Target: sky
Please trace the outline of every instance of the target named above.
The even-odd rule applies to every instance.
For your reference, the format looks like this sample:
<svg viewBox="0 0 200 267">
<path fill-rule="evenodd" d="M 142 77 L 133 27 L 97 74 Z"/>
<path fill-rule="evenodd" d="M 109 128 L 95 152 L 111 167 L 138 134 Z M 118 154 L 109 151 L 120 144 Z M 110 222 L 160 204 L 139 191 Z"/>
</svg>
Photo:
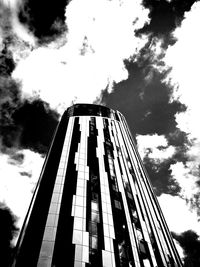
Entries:
<svg viewBox="0 0 200 267">
<path fill-rule="evenodd" d="M 74 103 L 96 103 L 118 110 L 126 117 L 132 133 L 136 139 L 139 151 L 150 177 L 156 194 L 185 266 L 199 266 L 200 258 L 200 130 L 198 123 L 198 115 L 200 111 L 198 87 L 199 83 L 200 39 L 198 32 L 200 21 L 200 2 L 192 0 L 64 0 L 57 1 L 21 0 L 0 0 L 0 212 L 1 250 L 6 255 L 11 255 L 15 244 L 35 186 L 37 182 L 52 135 L 64 110 Z M 4 262 L 5 267 L 10 256 L 5 256 Z"/>
</svg>

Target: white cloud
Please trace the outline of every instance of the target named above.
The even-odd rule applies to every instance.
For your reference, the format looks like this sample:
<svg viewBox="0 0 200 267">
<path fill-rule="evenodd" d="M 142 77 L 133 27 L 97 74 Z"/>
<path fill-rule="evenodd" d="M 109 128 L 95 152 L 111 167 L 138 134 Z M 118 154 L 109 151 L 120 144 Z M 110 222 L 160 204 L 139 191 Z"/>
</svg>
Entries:
<svg viewBox="0 0 200 267">
<path fill-rule="evenodd" d="M 22 164 L 15 165 L 11 163 L 8 155 L 4 154 L 0 154 L 0 202 L 5 202 L 6 204 L 19 219 L 17 226 L 21 227 L 29 205 L 32 196 L 32 192 L 39 177 L 40 172 L 42 168 L 42 165 L 44 160 L 40 154 L 33 152 L 29 150 L 21 150 L 17 152 L 25 155 L 24 160 Z M 24 172 L 31 174 L 31 178 L 26 176 Z"/>
<path fill-rule="evenodd" d="M 22 81 L 22 89 L 25 96 L 30 96 L 35 93 L 40 95 L 42 99 L 50 103 L 51 106 L 55 108 L 59 104 L 66 106 L 70 105 L 72 100 L 79 102 L 93 102 L 96 98 L 107 85 L 112 85 L 113 81 L 118 82 L 129 77 L 124 65 L 123 60 L 137 53 L 140 48 L 146 43 L 146 39 L 137 38 L 133 32 L 144 25 L 148 20 L 148 10 L 143 8 L 140 1 L 134 1 L 128 0 L 124 1 L 90 0 L 85 1 L 75 0 L 70 2 L 66 9 L 66 23 L 68 28 L 67 41 L 62 47 L 56 47 L 56 41 L 48 46 L 40 47 L 31 52 L 29 56 L 19 62 L 12 76 Z"/>
<path fill-rule="evenodd" d="M 161 162 L 166 159 L 170 157 L 174 154 L 175 150 L 175 148 L 171 146 L 168 146 L 168 144 L 166 139 L 163 135 L 159 135 L 155 134 L 153 135 L 139 135 L 135 138 L 137 138 L 138 145 L 138 149 L 141 157 L 144 158 L 147 153 L 149 158 L 152 158 Z"/>
<path fill-rule="evenodd" d="M 185 166 L 183 163 L 179 162 L 178 162 L 175 164 L 171 165 L 170 169 L 172 170 L 172 175 L 180 185 L 181 187 L 180 195 L 184 198 L 186 199 L 190 199 L 194 196 L 192 195 L 198 194 L 199 190 L 199 189 L 196 184 L 197 180 L 198 180 L 195 174 L 193 173 L 191 173 L 192 168 L 194 173 L 195 170 L 193 168 L 193 163 L 192 161 L 188 161 Z"/>
<path fill-rule="evenodd" d="M 164 59 L 167 65 L 173 67 L 168 77 L 168 79 L 171 83 L 176 89 L 175 97 L 179 97 L 181 102 L 187 105 L 188 109 L 187 113 L 179 114 L 177 115 L 176 119 L 180 128 L 185 131 L 191 133 L 192 137 L 200 137 L 200 128 L 197 122 L 197 116 L 200 112 L 199 97 L 200 97 L 199 84 L 199 77 L 200 71 L 199 73 L 200 50 L 199 51 L 200 43 L 200 37 L 197 31 L 198 25 L 200 25 L 200 18 L 199 14 L 200 10 L 200 3 L 198 2 L 193 4 L 191 11 L 185 13 L 185 17 L 180 27 L 174 31 L 174 35 L 177 39 L 177 42 L 167 50 L 166 55 Z"/>
<path fill-rule="evenodd" d="M 185 200 L 184 200 L 177 196 L 174 196 L 166 194 L 162 194 L 158 199 L 165 218 L 170 231 L 173 231 L 179 234 L 190 229 L 197 232 L 198 235 L 200 235 L 200 231 L 198 219 L 195 211 L 191 211 L 188 204 L 186 207 Z"/>
<path fill-rule="evenodd" d="M 185 13 L 181 26 L 176 29 L 173 34 L 177 41 L 173 46 L 169 47 L 164 58 L 165 65 L 172 68 L 166 80 L 174 89 L 173 98 L 178 99 L 187 106 L 187 111 L 176 115 L 176 120 L 180 129 L 188 133 L 188 137 L 191 141 L 191 145 L 186 155 L 188 156 L 188 161 L 185 166 L 181 163 L 178 163 L 171 166 L 173 176 L 177 180 L 181 187 L 181 195 L 186 198 L 192 199 L 194 195 L 199 193 L 199 188 L 196 183 L 199 178 L 200 147 L 200 128 L 198 122 L 198 116 L 200 113 L 200 107 L 199 103 L 200 93 L 199 89 L 200 77 L 199 67 L 200 55 L 200 37 L 197 31 L 198 25 L 200 25 L 200 18 L 199 14 L 200 10 L 200 2 L 195 2 L 190 11 Z"/>
</svg>

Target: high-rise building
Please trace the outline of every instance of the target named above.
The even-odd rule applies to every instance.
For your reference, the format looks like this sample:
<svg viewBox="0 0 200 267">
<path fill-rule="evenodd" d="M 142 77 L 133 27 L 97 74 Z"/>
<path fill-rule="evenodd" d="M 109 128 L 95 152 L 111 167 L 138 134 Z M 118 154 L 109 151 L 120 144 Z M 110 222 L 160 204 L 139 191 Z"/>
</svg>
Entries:
<svg viewBox="0 0 200 267">
<path fill-rule="evenodd" d="M 182 264 L 170 233 L 146 172 L 140 158 L 125 119 L 121 113 L 102 106 L 86 104 L 76 104 L 66 110 L 58 126 L 46 159 L 27 214 L 18 242 L 16 255 L 12 267 L 19 267 L 69 267 L 73 266 L 78 267 L 90 266 L 119 267 L 178 267 Z"/>
</svg>

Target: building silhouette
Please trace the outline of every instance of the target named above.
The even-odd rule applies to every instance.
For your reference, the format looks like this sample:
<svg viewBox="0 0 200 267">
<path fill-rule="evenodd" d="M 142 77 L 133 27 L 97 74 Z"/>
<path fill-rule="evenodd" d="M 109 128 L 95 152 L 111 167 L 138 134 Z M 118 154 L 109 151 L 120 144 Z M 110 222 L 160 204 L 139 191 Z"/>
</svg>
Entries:
<svg viewBox="0 0 200 267">
<path fill-rule="evenodd" d="M 102 106 L 86 104 L 76 104 L 66 110 L 58 126 L 48 153 L 23 226 L 18 241 L 16 253 L 12 267 L 65 267 L 101 266 L 108 267 L 162 267 L 166 266 L 177 267 L 182 266 L 182 264 L 146 172 L 137 151 L 135 143 L 131 135 L 125 119 L 121 113 Z"/>
</svg>

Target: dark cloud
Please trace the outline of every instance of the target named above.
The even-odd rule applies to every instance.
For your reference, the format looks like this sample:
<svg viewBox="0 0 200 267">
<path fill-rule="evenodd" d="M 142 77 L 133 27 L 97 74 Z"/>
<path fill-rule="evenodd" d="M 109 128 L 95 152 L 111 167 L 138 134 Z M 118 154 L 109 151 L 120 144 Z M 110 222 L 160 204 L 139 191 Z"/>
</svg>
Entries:
<svg viewBox="0 0 200 267">
<path fill-rule="evenodd" d="M 148 58 L 152 55 L 148 55 L 145 60 L 143 51 L 137 63 L 128 62 L 126 65 L 129 75 L 128 79 L 119 83 L 114 85 L 114 91 L 109 95 L 106 90 L 102 93 L 102 102 L 111 108 L 119 110 L 126 118 L 131 131 L 134 136 L 141 135 L 149 135 L 156 134 L 165 136 L 168 142 L 167 146 L 171 145 L 175 147 L 175 153 L 171 158 L 159 163 L 155 160 L 148 157 L 149 153 L 147 153 L 144 162 L 146 168 L 155 189 L 157 195 L 161 195 L 163 193 L 168 193 L 174 195 L 178 195 L 180 191 L 180 187 L 171 174 L 170 166 L 177 162 L 181 162 L 185 164 L 188 159 L 187 154 L 188 147 L 190 145 L 186 134 L 177 128 L 176 118 L 176 114 L 185 111 L 186 107 L 178 101 L 170 99 L 174 91 L 162 81 L 167 73 L 160 73 L 152 67 Z M 166 148 L 159 147 L 161 150 Z"/>
<path fill-rule="evenodd" d="M 32 101 L 26 100 L 19 108 L 15 110 L 12 117 L 15 124 L 20 130 L 20 139 L 19 137 L 20 146 L 24 148 L 28 148 L 37 152 L 42 153 L 46 153 L 51 141 L 53 134 L 58 123 L 59 115 L 58 113 L 50 108 L 49 104 L 45 102 L 40 99 L 36 99 Z"/>
<path fill-rule="evenodd" d="M 8 76 L 0 76 L 0 136 L 1 146 L 0 148 L 2 152 L 9 153 L 15 155 L 12 157 L 18 157 L 14 150 L 19 149 L 28 148 L 34 151 L 41 153 L 45 153 L 47 150 L 51 140 L 54 131 L 58 122 L 59 117 L 58 113 L 50 108 L 48 104 L 40 99 L 28 100 L 22 100 L 21 96 L 20 85 L 14 80 Z"/>
<path fill-rule="evenodd" d="M 18 228 L 16 227 L 16 223 L 17 219 L 6 205 L 2 203 L 0 203 L 0 241 L 1 261 L 1 266 L 4 267 L 10 266 L 10 261 L 12 257 L 14 250 L 14 248 L 11 242 L 12 242 L 13 238 L 15 238 L 17 236 L 18 232 Z"/>
<path fill-rule="evenodd" d="M 174 164 L 175 162 L 174 158 L 166 160 L 162 162 L 157 162 L 153 159 L 149 158 L 147 153 L 147 155 L 143 160 L 145 167 L 153 185 L 156 195 L 159 196 L 163 193 L 168 194 L 174 195 L 178 195 L 181 189 L 181 188 L 174 178 L 171 176 L 172 172 L 170 168 L 171 164 Z"/>
<path fill-rule="evenodd" d="M 8 48 L 10 40 L 10 38 L 6 38 L 3 42 L 2 45 L 3 49 L 0 52 L 0 75 L 3 76 L 7 76 L 11 75 L 11 74 L 15 67 L 15 64 L 13 59 L 12 54 L 9 50 Z"/>
<path fill-rule="evenodd" d="M 24 172 L 20 172 L 21 177 L 22 176 L 26 176 L 30 178 L 32 177 L 32 174 L 30 172 L 22 171 Z"/>
<path fill-rule="evenodd" d="M 11 155 L 10 154 L 9 160 L 9 164 L 17 165 L 21 165 L 24 161 L 24 154 L 18 151 L 16 152 Z"/>
<path fill-rule="evenodd" d="M 26 0 L 25 3 L 21 7 L 19 13 L 19 18 L 20 22 L 24 24 L 33 32 L 35 36 L 39 38 L 42 43 L 50 39 L 52 40 L 62 33 L 66 30 L 65 19 L 65 8 L 69 1 L 67 0 L 58 0 L 60 1 L 46 0 L 41 1 L 39 0 Z"/>
<path fill-rule="evenodd" d="M 157 72 L 150 65 L 149 67 L 144 63 L 140 65 L 137 63 L 127 63 L 126 66 L 129 73 L 128 79 L 119 83 L 114 85 L 114 91 L 109 95 L 105 89 L 102 94 L 102 99 L 101 101 L 111 108 L 119 110 L 126 118 L 133 134 L 152 134 L 156 133 L 159 135 L 164 134 L 166 135 L 176 130 L 177 122 L 176 124 L 175 115 L 180 112 L 184 111 L 187 108 L 178 101 L 171 101 L 172 90 L 165 84 L 161 81 L 165 78 L 165 74 Z"/>
<path fill-rule="evenodd" d="M 13 123 L 12 115 L 17 107 L 19 106 L 20 102 L 21 93 L 20 90 L 20 85 L 14 80 L 8 76 L 0 76 L 0 130 L 1 150 L 7 149 L 5 148 L 7 147 L 11 147 L 16 141 L 17 143 L 17 138 L 19 130 L 17 126 Z"/>
<path fill-rule="evenodd" d="M 150 33 L 154 36 L 161 37 L 165 40 L 165 44 L 169 44 L 174 42 L 172 35 L 171 37 L 171 32 L 178 26 L 180 25 L 184 17 L 184 12 L 189 11 L 194 2 L 197 2 L 194 0 L 173 0 L 169 1 L 165 0 L 161 0 L 157 1 L 153 0 L 143 0 L 143 5 L 150 10 L 149 16 L 150 18 L 150 23 L 145 25 L 142 29 L 137 32 L 140 33 Z"/>
<path fill-rule="evenodd" d="M 199 267 L 200 265 L 200 243 L 199 236 L 193 231 L 191 229 L 180 234 L 172 233 L 174 238 L 175 238 L 183 249 L 184 251 L 185 256 L 184 259 L 184 267 Z"/>
</svg>

